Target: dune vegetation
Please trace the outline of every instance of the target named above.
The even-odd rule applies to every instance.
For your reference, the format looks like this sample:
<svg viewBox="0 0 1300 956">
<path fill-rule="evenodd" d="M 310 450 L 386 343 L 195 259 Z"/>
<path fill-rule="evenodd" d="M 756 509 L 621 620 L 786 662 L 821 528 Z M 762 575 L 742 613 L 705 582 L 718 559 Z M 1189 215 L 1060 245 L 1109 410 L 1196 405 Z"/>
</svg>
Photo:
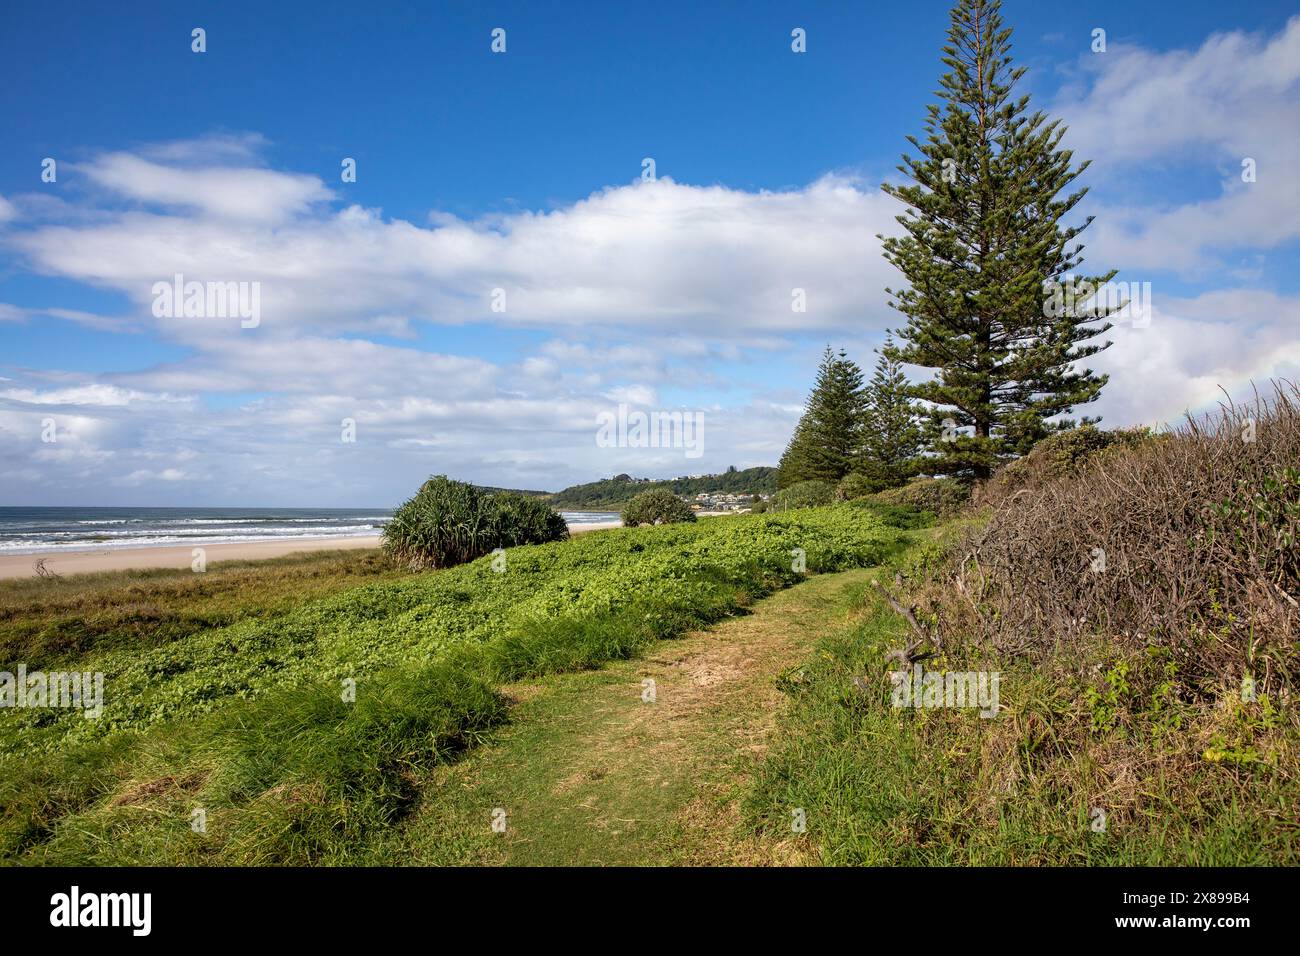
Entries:
<svg viewBox="0 0 1300 956">
<path fill-rule="evenodd" d="M 868 510 L 841 508 L 597 532 L 568 541 L 519 547 L 448 569 L 407 574 L 325 594 L 290 608 L 275 606 L 214 627 L 177 628 L 171 640 L 144 648 L 113 641 L 61 653 L 59 667 L 105 674 L 105 710 L 97 721 L 71 710 L 33 709 L 8 713 L 0 731 L 0 845 L 10 861 L 57 863 L 297 863 L 345 861 L 363 850 L 366 840 L 399 822 L 419 797 L 422 773 L 477 741 L 509 715 L 498 686 L 519 678 L 594 667 L 740 610 L 755 599 L 812 573 L 875 564 L 900 547 L 900 533 Z M 193 811 L 203 811 L 204 833 L 191 829 Z M 22 620 L 9 620 L 11 632 L 23 631 Z"/>
<path fill-rule="evenodd" d="M 804 862 L 906 865 L 1240 865 L 1300 863 L 1300 725 L 1293 705 L 1300 669 L 1300 391 L 1291 386 L 1168 431 L 1104 430 L 1082 412 L 1099 399 L 1109 377 L 1087 366 L 1124 310 L 1139 328 L 1139 306 L 1097 296 L 1118 272 L 1081 275 L 1084 220 L 1066 223 L 1087 192 L 1061 123 L 1030 109 L 996 0 L 956 0 L 943 50 L 939 93 L 887 193 L 901 202 L 898 231 L 880 242 L 906 286 L 885 292 L 906 323 L 883 339 L 872 377 L 829 345 L 779 466 L 645 483 L 624 474 L 541 498 L 433 477 L 395 514 L 380 551 L 221 567 L 207 573 L 153 572 L 0 583 L 0 682 L 22 666 L 100 675 L 103 713 L 48 707 L 9 707 L 0 721 L 0 858 L 11 864 L 257 865 L 458 862 Z M 696 520 L 684 494 L 773 492 L 749 513 Z M 627 526 L 570 538 L 556 507 L 623 508 Z M 506 792 L 528 828 L 498 841 L 486 815 Z M 647 710 L 636 681 L 649 671 L 679 695 Z M 675 659 L 661 643 L 686 635 L 699 660 Z"/>
<path fill-rule="evenodd" d="M 825 635 L 809 658 L 780 681 L 790 700 L 781 735 L 745 804 L 749 824 L 774 839 L 788 837 L 790 808 L 801 808 L 820 861 L 833 864 L 960 864 L 1293 865 L 1300 861 L 1300 724 L 1292 707 L 1300 665 L 1300 613 L 1295 541 L 1300 512 L 1300 395 L 1289 385 L 1247 407 L 1231 407 L 1161 435 L 1085 428 L 1051 437 L 978 488 L 974 503 L 876 573 L 857 627 Z M 1000 675 L 996 720 L 952 706 L 898 707 L 892 674 L 917 671 Z"/>
<path fill-rule="evenodd" d="M 566 523 L 559 513 L 541 500 L 518 492 L 487 490 L 439 475 L 425 481 L 414 496 L 402 504 L 383 528 L 383 549 L 390 556 L 414 570 L 452 566 L 472 560 L 499 548 L 564 540 L 569 534 Z"/>
</svg>

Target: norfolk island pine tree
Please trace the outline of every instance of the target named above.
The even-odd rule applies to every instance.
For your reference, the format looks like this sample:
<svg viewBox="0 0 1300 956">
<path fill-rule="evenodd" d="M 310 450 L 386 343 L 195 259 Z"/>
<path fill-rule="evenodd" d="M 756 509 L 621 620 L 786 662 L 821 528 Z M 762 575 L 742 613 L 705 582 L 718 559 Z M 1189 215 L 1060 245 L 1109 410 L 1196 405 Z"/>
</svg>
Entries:
<svg viewBox="0 0 1300 956">
<path fill-rule="evenodd" d="M 801 481 L 816 480 L 836 483 L 852 469 L 860 454 L 866 398 L 861 369 L 841 350 L 838 354 L 827 345 L 820 364 L 815 385 L 805 405 L 805 410 L 779 463 L 777 487 L 782 489 Z"/>
<path fill-rule="evenodd" d="M 908 386 L 911 396 L 928 404 L 927 434 L 934 454 L 926 469 L 984 481 L 1001 461 L 1024 453 L 1048 432 L 1074 423 L 1051 420 L 1097 399 L 1108 377 L 1075 365 L 1112 344 L 1088 342 L 1112 327 L 1104 319 L 1119 308 L 1074 301 L 1054 315 L 1043 304 L 1048 282 L 1070 282 L 1084 247 L 1073 241 L 1093 220 L 1069 228 L 1060 222 L 1087 193 L 1083 187 L 1058 198 L 1089 165 L 1072 166 L 1072 152 L 1058 147 L 1066 129 L 1040 112 L 1026 114 L 1028 96 L 1011 97 L 1024 68 L 1011 66 L 1010 28 L 1004 28 L 998 0 L 961 0 L 953 9 L 942 61 L 950 70 L 941 79 L 940 103 L 927 106 L 926 142 L 907 137 L 920 157 L 904 156 L 900 169 L 913 183 L 881 187 L 910 208 L 897 218 L 905 234 L 881 238 L 885 256 L 909 281 L 906 290 L 886 290 L 908 321 L 886 353 L 893 360 L 936 371 L 935 378 Z M 1078 281 L 1097 288 L 1114 278 L 1116 271 Z"/>
</svg>

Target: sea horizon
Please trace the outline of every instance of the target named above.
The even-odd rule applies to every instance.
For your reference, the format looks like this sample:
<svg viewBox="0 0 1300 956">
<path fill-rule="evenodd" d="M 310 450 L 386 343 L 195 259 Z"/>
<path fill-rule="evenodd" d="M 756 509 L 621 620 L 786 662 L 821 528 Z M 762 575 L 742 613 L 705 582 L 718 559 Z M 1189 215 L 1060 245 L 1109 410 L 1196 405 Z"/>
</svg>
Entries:
<svg viewBox="0 0 1300 956">
<path fill-rule="evenodd" d="M 125 550 L 134 548 L 369 537 L 379 534 L 392 515 L 393 508 L 341 508 L 72 506 L 0 506 L 0 554 L 34 554 L 92 550 Z M 568 525 L 592 524 L 607 520 L 613 512 L 589 511 L 560 511 Z"/>
</svg>

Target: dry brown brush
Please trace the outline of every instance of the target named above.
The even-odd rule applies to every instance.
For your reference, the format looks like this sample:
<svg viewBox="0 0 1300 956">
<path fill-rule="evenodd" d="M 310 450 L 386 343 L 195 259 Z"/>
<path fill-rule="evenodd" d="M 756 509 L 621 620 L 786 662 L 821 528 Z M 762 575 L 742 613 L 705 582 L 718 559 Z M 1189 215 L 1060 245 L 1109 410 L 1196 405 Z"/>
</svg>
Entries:
<svg viewBox="0 0 1300 956">
<path fill-rule="evenodd" d="M 1083 460 L 1073 475 L 1025 486 L 997 501 L 990 519 L 968 535 L 951 582 L 977 639 L 1001 653 L 1044 658 L 1102 635 L 1131 652 L 1155 646 L 1167 648 L 1183 679 L 1206 690 L 1250 675 L 1261 692 L 1292 689 L 1296 678 L 1297 626 L 1300 621 L 1300 553 L 1296 548 L 1300 519 L 1300 390 L 1288 382 L 1246 405 L 1224 403 L 1216 414 L 1189 420 L 1157 441 L 1119 443 Z"/>
</svg>

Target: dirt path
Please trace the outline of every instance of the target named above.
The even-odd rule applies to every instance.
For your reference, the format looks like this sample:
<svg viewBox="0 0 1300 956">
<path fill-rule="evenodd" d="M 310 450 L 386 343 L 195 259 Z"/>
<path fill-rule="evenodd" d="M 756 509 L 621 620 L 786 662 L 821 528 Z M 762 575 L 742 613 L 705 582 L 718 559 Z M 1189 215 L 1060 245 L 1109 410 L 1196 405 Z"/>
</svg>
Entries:
<svg viewBox="0 0 1300 956">
<path fill-rule="evenodd" d="M 442 769 L 426 789 L 424 802 L 375 862 L 634 865 L 799 863 L 803 860 L 803 840 L 760 841 L 740 830 L 739 799 L 785 701 L 773 682 L 781 672 L 804 659 L 813 643 L 831 629 L 850 625 L 867 577 L 865 570 L 818 576 L 758 603 L 750 614 L 657 646 L 646 658 L 506 689 L 517 702 L 511 725 L 459 763 Z M 492 830 L 494 813 L 499 827 L 504 810 L 504 833 Z"/>
</svg>

